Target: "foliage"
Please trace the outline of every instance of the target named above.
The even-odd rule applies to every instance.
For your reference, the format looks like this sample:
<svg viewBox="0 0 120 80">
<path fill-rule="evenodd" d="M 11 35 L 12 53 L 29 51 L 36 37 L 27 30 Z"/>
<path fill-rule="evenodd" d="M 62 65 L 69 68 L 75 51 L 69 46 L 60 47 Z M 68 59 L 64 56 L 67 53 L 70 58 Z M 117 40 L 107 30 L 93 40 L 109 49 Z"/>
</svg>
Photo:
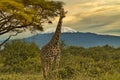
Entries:
<svg viewBox="0 0 120 80">
<path fill-rule="evenodd" d="M 63 2 L 57 1 L 41 0 L 0 0 L 0 35 L 2 35 L 9 32 L 13 32 L 17 34 L 13 36 L 15 36 L 19 33 L 26 31 L 26 29 L 30 30 L 31 31 L 39 30 L 42 31 L 43 29 L 43 25 L 46 23 L 52 22 L 54 18 L 55 17 L 59 15 L 59 11 L 63 6 Z M 0 45 L 1 47 L 3 44 L 4 43 L 10 39 L 12 35 L 11 35 L 1 44 Z"/>
<path fill-rule="evenodd" d="M 67 66 L 61 70 L 59 70 L 59 77 L 63 79 L 66 78 L 71 79 L 75 76 L 76 72 L 75 69 L 69 66 Z"/>
<path fill-rule="evenodd" d="M 16 72 L 14 73 L 27 72 L 40 72 L 41 68 L 40 59 L 39 50 L 37 46 L 33 43 L 29 44 L 31 43 L 22 42 L 18 40 L 14 40 L 16 41 L 13 41 L 9 43 L 8 42 L 5 46 L 4 51 L 2 51 L 1 55 L 4 60 L 3 61 L 4 64 L 3 65 L 1 69 L 0 70 L 3 72 L 7 72 L 11 73 Z"/>
<path fill-rule="evenodd" d="M 119 63 L 120 59 L 120 52 L 119 48 L 114 48 L 110 46 L 106 45 L 102 47 L 96 46 L 98 47 L 86 48 L 86 49 L 82 47 L 77 47 L 73 46 L 65 47 L 63 50 L 63 52 L 61 56 L 61 68 L 67 67 L 68 66 L 73 68 L 75 72 L 73 73 L 81 74 L 81 75 L 90 77 L 91 78 L 100 78 L 107 74 L 108 76 L 106 77 L 110 77 L 110 75 L 118 73 L 119 75 L 120 71 L 120 67 L 119 69 L 120 65 Z M 66 71 L 63 70 L 64 76 L 66 76 Z M 105 78 L 103 79 L 102 80 L 106 80 Z M 75 75 L 77 74 L 73 74 Z"/>
<path fill-rule="evenodd" d="M 42 80 L 43 76 L 42 78 L 42 74 L 0 74 L 0 80 Z"/>
<path fill-rule="evenodd" d="M 72 46 L 64 46 L 64 44 L 62 41 L 62 45 L 65 47 L 61 47 L 62 50 L 61 59 L 58 78 L 61 80 L 111 80 L 109 79 L 119 80 L 120 76 L 120 48 L 116 48 L 106 45 L 101 47 L 99 46 L 95 47 L 87 48 Z M 28 76 L 30 80 L 37 80 L 39 78 L 33 78 L 31 78 L 35 76 L 30 76 L 31 74 L 36 75 L 38 76 L 36 77 L 41 77 L 42 73 L 41 68 L 39 50 L 37 46 L 33 43 L 29 43 L 17 40 L 16 40 L 6 44 L 4 50 L 1 51 L 0 56 L 0 68 L 3 80 L 7 78 L 3 76 L 8 76 L 5 74 L 10 73 L 15 73 L 15 75 L 19 77 L 20 75 L 18 74 L 23 74 L 23 73 Z M 26 79 L 26 77 L 25 76 L 22 80 Z M 17 78 L 16 76 L 16 80 L 19 80 Z M 12 74 L 7 74 L 10 75 Z M 38 75 L 36 74 L 40 74 Z"/>
</svg>

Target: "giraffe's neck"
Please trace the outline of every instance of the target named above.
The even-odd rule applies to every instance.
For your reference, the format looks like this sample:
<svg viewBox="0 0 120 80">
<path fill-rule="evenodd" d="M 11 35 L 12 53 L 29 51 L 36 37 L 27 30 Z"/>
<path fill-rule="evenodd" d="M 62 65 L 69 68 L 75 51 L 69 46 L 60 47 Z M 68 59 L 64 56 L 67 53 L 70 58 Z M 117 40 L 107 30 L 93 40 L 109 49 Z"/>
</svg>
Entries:
<svg viewBox="0 0 120 80">
<path fill-rule="evenodd" d="M 50 41 L 52 44 L 53 45 L 58 43 L 59 41 L 60 36 L 61 32 L 62 23 L 62 19 L 64 18 L 60 17 L 58 22 L 56 30 L 53 36 L 52 37 L 51 41 Z"/>
</svg>

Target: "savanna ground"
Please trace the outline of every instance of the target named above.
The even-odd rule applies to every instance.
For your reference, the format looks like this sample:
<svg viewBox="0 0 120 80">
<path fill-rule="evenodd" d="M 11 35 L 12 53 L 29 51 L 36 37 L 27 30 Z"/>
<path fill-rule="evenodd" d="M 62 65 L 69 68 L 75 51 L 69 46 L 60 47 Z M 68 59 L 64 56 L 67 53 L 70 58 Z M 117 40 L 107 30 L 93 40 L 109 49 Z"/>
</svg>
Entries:
<svg viewBox="0 0 120 80">
<path fill-rule="evenodd" d="M 61 46 L 62 51 L 61 58 L 58 80 L 120 80 L 120 48 L 116 48 L 106 45 L 101 47 L 99 46 L 95 47 L 87 48 L 72 46 L 65 46 L 64 43 L 61 43 L 62 48 Z M 42 72 L 41 68 L 39 48 L 33 43 L 29 43 L 16 40 L 6 44 L 4 50 L 0 51 L 0 80 L 43 80 Z"/>
<path fill-rule="evenodd" d="M 43 80 L 42 74 L 0 74 L 0 80 Z M 58 78 L 58 80 L 119 80 L 120 78 L 120 74 L 117 73 L 112 75 L 107 74 L 102 76 L 103 77 L 93 78 L 92 78 L 88 76 L 83 75 L 82 77 L 82 75 L 74 76 L 73 78 L 69 79 L 70 78 L 66 79 L 62 79 Z"/>
</svg>

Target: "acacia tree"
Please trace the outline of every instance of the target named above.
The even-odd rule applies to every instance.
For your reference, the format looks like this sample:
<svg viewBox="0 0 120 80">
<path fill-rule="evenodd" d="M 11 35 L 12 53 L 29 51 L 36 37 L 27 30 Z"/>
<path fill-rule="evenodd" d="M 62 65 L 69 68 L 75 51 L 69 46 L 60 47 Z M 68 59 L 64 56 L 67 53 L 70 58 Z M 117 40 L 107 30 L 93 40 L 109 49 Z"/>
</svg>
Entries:
<svg viewBox="0 0 120 80">
<path fill-rule="evenodd" d="M 63 2 L 57 1 L 41 0 L 0 0 L 0 35 L 2 35 L 10 32 L 14 32 L 14 34 L 13 35 L 9 35 L 9 37 L 0 44 L 1 47 L 6 41 L 7 41 L 12 37 L 10 36 L 15 36 L 20 33 L 26 30 L 27 29 L 29 29 L 31 31 L 39 30 L 42 31 L 43 29 L 43 24 L 46 23 L 52 23 L 52 21 L 54 18 L 54 17 L 58 16 L 60 8 L 63 7 Z"/>
</svg>

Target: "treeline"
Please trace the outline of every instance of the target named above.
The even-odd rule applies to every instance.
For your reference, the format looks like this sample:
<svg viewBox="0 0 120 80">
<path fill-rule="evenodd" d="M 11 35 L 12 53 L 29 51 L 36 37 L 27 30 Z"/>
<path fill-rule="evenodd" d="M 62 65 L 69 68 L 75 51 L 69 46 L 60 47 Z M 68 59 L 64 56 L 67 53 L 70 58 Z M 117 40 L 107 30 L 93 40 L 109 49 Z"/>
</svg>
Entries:
<svg viewBox="0 0 120 80">
<path fill-rule="evenodd" d="M 120 70 L 120 48 L 116 48 L 106 45 L 101 47 L 99 46 L 95 47 L 87 48 L 72 46 L 65 46 L 65 45 L 62 41 L 61 46 L 61 51 L 62 49 L 61 58 L 59 73 L 59 77 L 63 79 L 69 78 L 69 79 L 74 77 L 77 76 L 88 77 L 94 79 L 92 78 L 97 78 L 97 80 L 98 80 L 105 77 L 103 76 L 109 76 L 113 75 L 117 76 L 115 78 L 119 77 L 120 78 Z M 33 73 L 41 73 L 42 71 L 41 72 L 40 54 L 40 49 L 33 43 L 24 42 L 22 41 L 16 40 L 11 42 L 10 42 L 5 45 L 3 50 L 0 51 L 0 73 Z M 104 80 L 103 78 L 102 80 Z"/>
</svg>

